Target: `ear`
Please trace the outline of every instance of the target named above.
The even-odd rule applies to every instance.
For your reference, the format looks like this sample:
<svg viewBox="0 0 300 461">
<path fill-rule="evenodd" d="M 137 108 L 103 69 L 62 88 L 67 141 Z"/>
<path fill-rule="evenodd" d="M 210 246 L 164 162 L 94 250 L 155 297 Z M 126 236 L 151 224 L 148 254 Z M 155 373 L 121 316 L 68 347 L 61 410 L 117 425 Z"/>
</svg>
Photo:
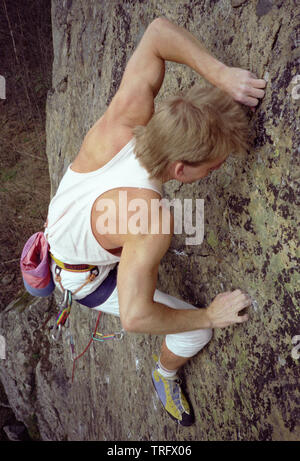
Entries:
<svg viewBox="0 0 300 461">
<path fill-rule="evenodd" d="M 174 179 L 178 179 L 176 180 L 181 181 L 184 179 L 185 175 L 184 166 L 185 168 L 185 166 L 183 162 L 176 162 L 176 163 L 174 167 Z"/>
</svg>

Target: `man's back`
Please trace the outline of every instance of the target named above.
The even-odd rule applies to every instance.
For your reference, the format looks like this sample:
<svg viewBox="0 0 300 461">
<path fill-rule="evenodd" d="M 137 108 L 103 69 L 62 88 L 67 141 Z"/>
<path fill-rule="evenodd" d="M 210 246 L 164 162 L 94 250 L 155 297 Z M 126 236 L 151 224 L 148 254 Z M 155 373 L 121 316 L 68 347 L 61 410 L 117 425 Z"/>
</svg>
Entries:
<svg viewBox="0 0 300 461">
<path fill-rule="evenodd" d="M 119 213 L 119 191 L 126 192 L 128 202 L 137 199 L 143 199 L 148 205 L 152 199 L 161 199 L 160 195 L 156 191 L 144 188 L 122 187 L 109 190 L 100 195 L 93 205 L 91 215 L 91 225 L 93 233 L 99 244 L 104 248 L 114 254 L 120 256 L 126 236 L 118 231 L 126 226 L 133 214 L 133 211 Z M 72 170 L 79 173 L 88 173 L 97 170 L 107 164 L 133 137 L 132 128 L 123 124 L 118 118 L 114 118 L 110 107 L 101 119 L 98 120 L 88 133 L 84 140 L 80 150 L 71 167 Z M 115 220 L 115 226 L 118 232 L 107 233 L 107 228 L 99 224 L 99 217 L 103 212 L 98 211 L 100 207 L 100 203 L 105 200 L 112 200 L 116 208 L 116 214 L 107 216 L 110 221 Z M 123 175 L 131 175 L 130 170 Z M 119 218 L 121 215 L 121 222 Z"/>
</svg>

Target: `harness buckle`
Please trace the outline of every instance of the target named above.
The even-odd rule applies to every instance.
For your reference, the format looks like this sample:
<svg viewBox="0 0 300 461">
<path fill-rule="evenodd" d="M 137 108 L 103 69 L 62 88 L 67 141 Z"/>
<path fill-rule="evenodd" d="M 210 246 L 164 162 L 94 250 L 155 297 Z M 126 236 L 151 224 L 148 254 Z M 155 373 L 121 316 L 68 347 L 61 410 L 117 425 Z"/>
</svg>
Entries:
<svg viewBox="0 0 300 461">
<path fill-rule="evenodd" d="M 96 278 L 99 274 L 99 270 L 98 266 L 95 266 L 94 268 L 90 270 L 90 273 L 94 275 L 95 275 Z"/>
<path fill-rule="evenodd" d="M 57 264 L 55 267 L 55 273 L 56 275 L 60 275 L 62 269 Z"/>
</svg>

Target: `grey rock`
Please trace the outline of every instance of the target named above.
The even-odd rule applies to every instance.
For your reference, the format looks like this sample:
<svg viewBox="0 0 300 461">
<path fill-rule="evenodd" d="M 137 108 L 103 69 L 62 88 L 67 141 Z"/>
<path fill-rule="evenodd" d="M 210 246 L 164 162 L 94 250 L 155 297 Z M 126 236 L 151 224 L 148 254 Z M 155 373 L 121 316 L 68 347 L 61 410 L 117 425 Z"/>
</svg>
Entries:
<svg viewBox="0 0 300 461">
<path fill-rule="evenodd" d="M 256 13 L 258 17 L 260 17 L 270 12 L 274 5 L 274 2 L 271 0 L 258 0 L 256 8 Z"/>
<path fill-rule="evenodd" d="M 14 280 L 15 276 L 15 274 L 7 274 L 1 279 L 1 283 L 4 285 L 8 285 Z"/>
<path fill-rule="evenodd" d="M 49 327 L 54 321 L 58 310 L 53 299 L 36 301 L 31 298 L 12 303 L 0 316 L 0 334 L 6 337 L 6 359 L 1 362 L 0 373 L 10 404 L 19 421 L 24 422 L 32 438 L 46 440 L 166 440 L 299 440 L 298 396 L 299 364 L 292 356 L 292 337 L 297 334 L 299 326 L 299 276 L 297 267 L 298 201 L 297 172 L 299 168 L 299 106 L 292 101 L 293 78 L 297 73 L 296 58 L 287 39 L 296 28 L 297 20 L 293 1 L 271 3 L 259 1 L 256 9 L 251 2 L 232 16 L 223 8 L 224 2 L 199 1 L 192 8 L 190 0 L 178 2 L 153 0 L 146 2 L 127 1 L 101 2 L 94 0 L 83 2 L 52 0 L 52 13 L 54 53 L 52 90 L 47 98 L 47 150 L 53 195 L 66 168 L 76 155 L 86 132 L 105 110 L 119 85 L 126 64 L 144 29 L 153 18 L 162 15 L 187 27 L 218 58 L 227 64 L 248 69 L 261 77 L 269 73 L 265 97 L 249 120 L 253 135 L 253 146 L 246 158 L 234 160 L 206 179 L 191 185 L 166 184 L 165 196 L 205 198 L 205 239 L 200 247 L 185 247 L 183 236 L 177 235 L 160 265 L 158 288 L 198 305 L 207 305 L 218 292 L 241 288 L 253 297 L 248 323 L 216 331 L 210 344 L 185 367 L 183 372 L 196 417 L 195 425 L 187 429 L 179 427 L 164 414 L 153 391 L 150 375 L 153 364 L 152 354 L 159 352 L 162 340 L 160 336 L 128 334 L 119 342 L 93 343 L 85 355 L 76 361 L 74 379 L 72 383 L 73 365 L 67 331 L 58 344 L 52 341 Z M 74 339 L 76 356 L 84 350 L 94 329 L 98 314 L 74 303 L 70 319 L 70 333 Z M 157 103 L 167 95 L 186 87 L 202 79 L 185 66 L 169 62 L 163 87 L 157 99 Z M 99 329 L 108 333 L 120 330 L 120 319 L 102 314 Z"/>
<path fill-rule="evenodd" d="M 7 436 L 10 441 L 23 441 L 28 440 L 28 437 L 26 427 L 21 422 L 20 424 L 8 425 L 3 427 L 3 429 Z"/>
<path fill-rule="evenodd" d="M 231 4 L 234 8 L 237 7 L 238 7 L 246 3 L 249 0 L 231 0 Z"/>
</svg>

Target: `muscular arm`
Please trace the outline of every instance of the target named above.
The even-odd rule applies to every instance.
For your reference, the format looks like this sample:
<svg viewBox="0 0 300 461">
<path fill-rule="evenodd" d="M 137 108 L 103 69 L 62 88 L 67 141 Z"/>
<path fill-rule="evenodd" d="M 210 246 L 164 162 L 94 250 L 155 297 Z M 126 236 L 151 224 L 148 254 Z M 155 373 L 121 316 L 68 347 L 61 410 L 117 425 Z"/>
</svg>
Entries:
<svg viewBox="0 0 300 461">
<path fill-rule="evenodd" d="M 155 54 L 164 60 L 171 61 L 187 65 L 212 84 L 218 87 L 232 96 L 236 100 L 248 106 L 256 106 L 258 102 L 258 98 L 262 98 L 264 94 L 263 88 L 265 87 L 266 83 L 263 79 L 259 79 L 249 71 L 238 68 L 234 68 L 227 66 L 210 54 L 206 48 L 198 39 L 185 29 L 176 25 L 164 18 L 159 18 L 154 23 L 157 29 L 157 37 L 152 44 L 155 50 Z"/>
<path fill-rule="evenodd" d="M 127 64 L 119 88 L 104 115 L 100 125 L 98 120 L 90 130 L 84 141 L 85 152 L 94 152 L 103 138 L 103 131 L 100 127 L 106 126 L 105 130 L 111 130 L 132 129 L 138 125 L 146 126 L 154 112 L 154 101 L 163 83 L 165 72 L 165 61 L 172 61 L 189 66 L 211 83 L 231 95 L 233 99 L 249 106 L 253 109 L 258 104 L 258 100 L 264 96 L 263 88 L 267 85 L 264 79 L 259 79 L 249 71 L 227 66 L 211 55 L 200 41 L 184 28 L 178 26 L 165 18 L 158 18 L 151 22 Z"/>
<path fill-rule="evenodd" d="M 124 244 L 121 259 L 118 270 L 118 278 L 117 282 L 119 298 L 120 316 L 123 327 L 128 331 L 139 333 L 164 334 L 174 333 L 209 327 L 210 322 L 204 309 L 199 310 L 175 310 L 163 304 L 153 301 L 153 297 L 156 286 L 159 263 L 170 244 L 170 235 L 145 235 L 143 236 L 130 236 Z"/>
<path fill-rule="evenodd" d="M 118 271 L 118 277 L 117 281 L 121 321 L 124 328 L 130 332 L 154 334 L 168 334 L 194 330 L 204 328 L 226 327 L 235 323 L 241 323 L 248 319 L 247 315 L 239 316 L 240 311 L 251 304 L 250 297 L 239 290 L 218 294 L 209 307 L 196 310 L 175 310 L 163 304 L 153 301 L 153 297 L 156 286 L 159 264 L 161 259 L 169 247 L 171 236 L 160 234 L 150 235 L 131 235 L 127 236 L 123 249 Z"/>
<path fill-rule="evenodd" d="M 266 83 L 263 79 L 259 79 L 249 71 L 238 68 L 229 67 L 211 55 L 202 43 L 187 30 L 174 24 L 165 18 L 157 18 L 147 28 L 137 48 L 128 62 L 119 88 L 110 106 L 110 112 L 114 120 L 121 119 L 126 126 L 146 125 L 153 113 L 154 107 L 154 99 L 158 93 L 164 79 L 165 69 L 165 61 L 172 61 L 189 66 L 209 82 L 227 92 L 236 100 L 249 106 L 257 105 L 258 99 L 263 97 Z"/>
</svg>

